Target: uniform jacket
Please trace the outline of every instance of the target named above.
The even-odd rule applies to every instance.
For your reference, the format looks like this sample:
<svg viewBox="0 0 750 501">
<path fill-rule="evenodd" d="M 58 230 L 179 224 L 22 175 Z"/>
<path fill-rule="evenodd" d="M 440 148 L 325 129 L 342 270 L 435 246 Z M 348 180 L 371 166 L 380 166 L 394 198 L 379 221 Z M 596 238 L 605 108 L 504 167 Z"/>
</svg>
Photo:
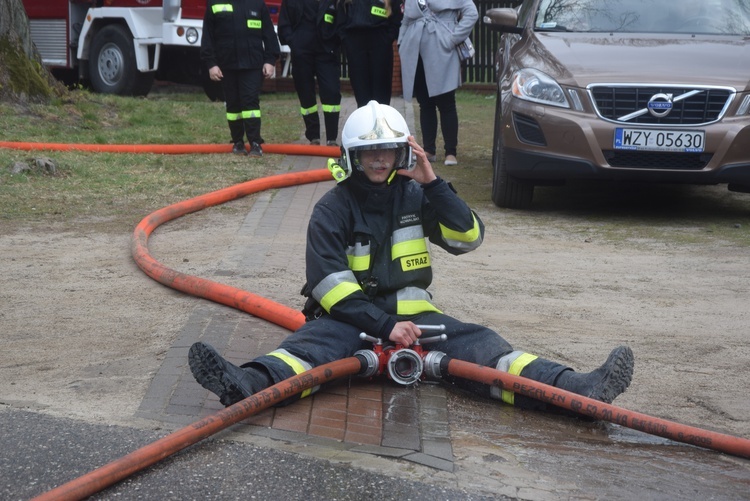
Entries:
<svg viewBox="0 0 750 501">
<path fill-rule="evenodd" d="M 283 0 L 280 7 L 278 26 L 278 36 L 281 43 L 287 45 L 294 51 L 314 52 L 320 48 L 330 53 L 336 52 L 340 45 L 338 30 L 336 0 Z"/>
<path fill-rule="evenodd" d="M 208 68 L 218 65 L 222 69 L 261 69 L 265 63 L 275 64 L 280 54 L 280 49 L 268 8 L 263 0 L 208 0 L 203 23 L 203 31 L 200 55 Z"/>
<path fill-rule="evenodd" d="M 404 99 L 412 100 L 415 76 L 419 55 L 422 57 L 428 92 L 431 97 L 455 90 L 461 85 L 461 66 L 456 47 L 470 35 L 479 15 L 473 0 L 426 0 L 428 10 L 423 12 L 418 5 L 417 0 L 404 0 L 404 15 L 399 34 L 398 41 Z"/>
<path fill-rule="evenodd" d="M 375 337 L 387 339 L 397 320 L 428 311 L 439 311 L 432 303 L 427 289 L 433 279 L 429 246 L 425 239 L 455 255 L 469 252 L 481 244 L 485 228 L 479 217 L 457 196 L 448 183 L 440 179 L 424 186 L 398 175 L 388 188 L 378 189 L 358 179 L 357 173 L 323 196 L 314 208 L 308 229 L 306 263 L 307 283 L 302 293 L 311 297 L 306 308 L 309 312 L 311 301 L 337 320 L 353 325 Z"/>
<path fill-rule="evenodd" d="M 385 5 L 385 0 L 338 0 L 339 18 L 342 40 L 346 37 L 347 30 L 386 29 L 392 41 L 397 39 L 402 16 L 402 0 L 391 0 L 390 5 L 391 11 L 388 17 L 384 17 Z"/>
</svg>

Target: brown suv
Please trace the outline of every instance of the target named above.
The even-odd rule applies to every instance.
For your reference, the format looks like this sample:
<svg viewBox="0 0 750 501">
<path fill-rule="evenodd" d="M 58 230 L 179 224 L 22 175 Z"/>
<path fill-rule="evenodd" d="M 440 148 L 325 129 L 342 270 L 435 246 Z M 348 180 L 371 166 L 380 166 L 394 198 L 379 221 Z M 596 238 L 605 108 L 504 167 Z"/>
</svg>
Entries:
<svg viewBox="0 0 750 501">
<path fill-rule="evenodd" d="M 497 206 L 513 208 L 530 208 L 535 185 L 558 185 L 569 179 L 592 179 L 701 184 L 727 183 L 730 190 L 750 193 L 750 0 L 525 0 L 517 9 L 499 8 L 488 10 L 483 21 L 488 28 L 502 32 L 496 57 L 498 90 L 494 131 L 492 199 Z"/>
</svg>

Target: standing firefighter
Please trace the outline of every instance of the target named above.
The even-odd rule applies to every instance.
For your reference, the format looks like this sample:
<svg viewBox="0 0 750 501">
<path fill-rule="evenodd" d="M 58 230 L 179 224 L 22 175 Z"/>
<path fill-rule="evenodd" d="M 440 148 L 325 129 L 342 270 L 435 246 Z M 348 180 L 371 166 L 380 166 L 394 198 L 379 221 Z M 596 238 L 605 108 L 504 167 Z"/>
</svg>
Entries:
<svg viewBox="0 0 750 501">
<path fill-rule="evenodd" d="M 226 112 L 234 153 L 245 154 L 244 137 L 249 141 L 251 156 L 262 156 L 260 94 L 263 78 L 273 76 L 280 49 L 268 8 L 263 0 L 208 0 L 203 25 L 203 35 L 200 55 L 208 68 L 210 80 L 221 81 L 226 104 Z"/>
<path fill-rule="evenodd" d="M 517 350 L 490 328 L 461 321 L 440 312 L 427 289 L 432 279 L 431 256 L 427 240 L 455 256 L 477 249 L 484 237 L 483 222 L 444 180 L 436 176 L 425 153 L 410 134 L 404 118 L 393 108 L 373 101 L 351 113 L 342 132 L 343 153 L 340 164 L 330 167 L 339 183 L 316 204 L 308 227 L 306 261 L 307 283 L 303 291 L 309 297 L 304 310 L 308 321 L 273 351 L 239 367 L 225 360 L 207 343 L 194 343 L 189 352 L 189 362 L 193 375 L 202 386 L 217 394 L 224 405 L 230 405 L 263 389 L 322 364 L 353 356 L 357 351 L 371 348 L 371 344 L 360 339 L 360 332 L 408 348 L 423 334 L 418 325 L 444 325 L 447 339 L 430 344 L 430 348 L 454 358 L 505 371 L 609 403 L 629 386 L 633 372 L 633 353 L 627 346 L 614 349 L 601 367 L 589 373 L 578 373 L 566 366 Z M 525 408 L 542 408 L 546 405 L 529 397 L 474 382 L 456 379 L 455 383 L 484 396 L 490 396 Z"/>
<path fill-rule="evenodd" d="M 320 144 L 321 133 L 319 112 L 316 94 L 316 79 L 319 90 L 321 107 L 323 112 L 327 145 L 337 146 L 338 126 L 341 100 L 340 83 L 341 70 L 340 65 L 340 42 L 337 32 L 335 0 L 283 0 L 279 14 L 278 33 L 281 43 L 290 46 L 294 85 L 300 102 L 300 110 L 305 126 L 305 137 L 313 144 Z"/>
</svg>

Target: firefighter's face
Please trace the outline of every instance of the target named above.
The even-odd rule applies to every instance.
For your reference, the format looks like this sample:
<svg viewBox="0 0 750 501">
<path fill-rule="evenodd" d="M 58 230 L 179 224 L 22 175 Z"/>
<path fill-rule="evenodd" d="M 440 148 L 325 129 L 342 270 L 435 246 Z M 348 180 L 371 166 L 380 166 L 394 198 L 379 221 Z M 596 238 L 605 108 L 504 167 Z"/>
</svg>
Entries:
<svg viewBox="0 0 750 501">
<path fill-rule="evenodd" d="M 372 150 L 364 150 L 359 153 L 359 162 L 368 180 L 374 184 L 380 184 L 386 182 L 394 166 L 396 158 L 396 149 L 374 149 Z"/>
</svg>

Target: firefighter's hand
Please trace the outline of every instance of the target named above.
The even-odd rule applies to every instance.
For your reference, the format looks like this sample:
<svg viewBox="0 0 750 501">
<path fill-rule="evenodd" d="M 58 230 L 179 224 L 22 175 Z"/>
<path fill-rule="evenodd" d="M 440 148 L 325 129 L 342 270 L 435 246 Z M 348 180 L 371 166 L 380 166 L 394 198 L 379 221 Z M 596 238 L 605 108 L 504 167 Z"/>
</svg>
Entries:
<svg viewBox="0 0 750 501">
<path fill-rule="evenodd" d="M 421 330 L 413 322 L 407 321 L 400 321 L 402 322 L 397 322 L 389 336 L 389 340 L 394 343 L 407 347 L 411 346 L 421 334 Z"/>
<path fill-rule="evenodd" d="M 223 74 L 219 66 L 214 66 L 209 69 L 209 76 L 212 81 L 219 81 L 223 78 Z"/>
<path fill-rule="evenodd" d="M 263 66 L 263 73 L 264 77 L 269 78 L 273 77 L 275 73 L 275 66 L 271 64 L 267 63 L 266 62 Z"/>
<path fill-rule="evenodd" d="M 399 169 L 397 173 L 404 176 L 409 177 L 421 184 L 427 184 L 433 181 L 437 178 L 423 148 L 418 144 L 413 136 L 408 136 L 408 142 L 416 159 L 416 164 L 411 171 L 404 169 Z"/>
</svg>

